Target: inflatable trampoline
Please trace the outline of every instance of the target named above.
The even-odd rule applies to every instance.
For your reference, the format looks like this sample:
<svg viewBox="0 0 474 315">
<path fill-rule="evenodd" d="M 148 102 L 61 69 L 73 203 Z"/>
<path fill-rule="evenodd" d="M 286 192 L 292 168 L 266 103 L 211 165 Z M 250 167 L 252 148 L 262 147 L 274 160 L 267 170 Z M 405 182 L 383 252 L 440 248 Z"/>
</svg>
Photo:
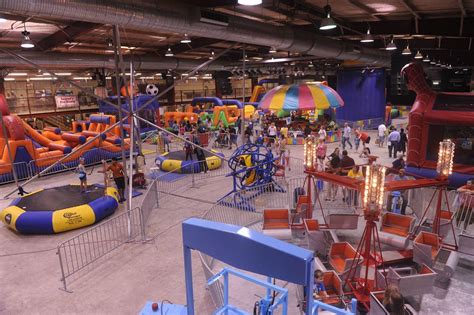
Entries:
<svg viewBox="0 0 474 315">
<path fill-rule="evenodd" d="M 185 160 L 186 155 L 184 150 L 179 150 L 181 151 L 166 152 L 158 156 L 155 161 L 156 165 L 160 167 L 161 170 L 168 172 L 175 171 L 179 173 L 200 173 L 200 166 L 196 158 L 196 154 L 193 154 L 193 160 Z M 223 154 L 213 150 L 210 150 L 217 155 L 213 155 L 205 150 L 206 162 L 209 170 L 214 170 L 220 168 L 222 164 L 222 159 L 224 156 Z"/>
<path fill-rule="evenodd" d="M 118 194 L 116 189 L 111 187 L 105 188 L 93 185 L 88 187 L 88 193 L 81 193 L 79 186 L 73 185 L 67 185 L 39 190 L 16 199 L 6 208 L 0 212 L 0 219 L 10 228 L 18 232 L 26 234 L 48 234 L 57 233 L 79 228 L 90 225 L 100 221 L 113 213 L 118 206 Z"/>
</svg>

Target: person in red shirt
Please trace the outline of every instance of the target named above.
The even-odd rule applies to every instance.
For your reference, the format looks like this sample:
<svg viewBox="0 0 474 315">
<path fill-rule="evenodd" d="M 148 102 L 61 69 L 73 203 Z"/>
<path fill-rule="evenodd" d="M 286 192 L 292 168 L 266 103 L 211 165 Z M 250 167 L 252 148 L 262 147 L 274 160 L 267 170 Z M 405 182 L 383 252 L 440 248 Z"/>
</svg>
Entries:
<svg viewBox="0 0 474 315">
<path fill-rule="evenodd" d="M 119 202 L 122 203 L 126 200 L 124 196 L 125 184 L 125 172 L 124 172 L 122 164 L 121 164 L 117 162 L 118 158 L 114 158 L 112 161 L 111 165 L 108 166 L 106 170 L 112 172 L 114 180 L 116 184 L 119 195 Z"/>
<path fill-rule="evenodd" d="M 358 127 L 355 132 L 356 138 L 355 145 L 356 151 L 355 151 L 357 154 L 360 142 L 362 142 L 362 144 L 363 148 L 367 147 L 365 145 L 369 143 L 371 138 L 368 134 L 368 133 L 361 131 L 360 130 Z"/>
</svg>

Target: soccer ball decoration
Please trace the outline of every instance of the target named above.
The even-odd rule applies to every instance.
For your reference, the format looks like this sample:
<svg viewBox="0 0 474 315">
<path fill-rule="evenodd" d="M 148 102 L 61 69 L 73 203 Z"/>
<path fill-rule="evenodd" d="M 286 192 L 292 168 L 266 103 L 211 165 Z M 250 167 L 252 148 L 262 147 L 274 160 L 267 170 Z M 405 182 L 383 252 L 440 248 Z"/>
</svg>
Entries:
<svg viewBox="0 0 474 315">
<path fill-rule="evenodd" d="M 157 86 L 154 84 L 148 84 L 146 87 L 146 94 L 151 96 L 155 96 L 158 95 L 159 90 Z"/>
</svg>

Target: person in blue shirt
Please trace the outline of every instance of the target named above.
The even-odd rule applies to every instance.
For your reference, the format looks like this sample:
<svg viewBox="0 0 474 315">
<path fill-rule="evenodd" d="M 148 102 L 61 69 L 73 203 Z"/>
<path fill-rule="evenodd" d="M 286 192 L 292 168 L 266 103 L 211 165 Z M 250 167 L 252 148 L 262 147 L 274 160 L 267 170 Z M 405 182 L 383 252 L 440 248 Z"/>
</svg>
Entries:
<svg viewBox="0 0 474 315">
<path fill-rule="evenodd" d="M 324 279 L 324 275 L 322 271 L 320 270 L 316 270 L 314 274 L 314 280 L 315 280 L 314 284 L 313 297 L 316 299 L 321 299 L 327 297 L 328 297 L 323 281 Z"/>
<path fill-rule="evenodd" d="M 389 158 L 396 158 L 398 146 L 398 144 L 400 140 L 400 134 L 395 127 L 392 132 L 389 135 L 387 139 L 389 155 Z M 393 151 L 393 156 L 392 154 Z"/>
</svg>

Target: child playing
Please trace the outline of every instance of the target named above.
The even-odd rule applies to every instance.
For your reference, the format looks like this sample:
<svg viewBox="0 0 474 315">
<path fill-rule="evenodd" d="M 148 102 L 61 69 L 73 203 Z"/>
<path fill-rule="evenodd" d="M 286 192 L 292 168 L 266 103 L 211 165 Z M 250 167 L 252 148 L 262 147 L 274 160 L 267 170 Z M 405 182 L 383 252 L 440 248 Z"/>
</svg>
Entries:
<svg viewBox="0 0 474 315">
<path fill-rule="evenodd" d="M 86 169 L 84 165 L 84 158 L 81 157 L 79 160 L 79 164 L 76 169 L 75 172 L 79 174 L 80 184 L 80 188 L 82 193 L 86 193 L 87 191 L 87 174 Z"/>
<path fill-rule="evenodd" d="M 316 270 L 314 274 L 314 284 L 313 297 L 316 299 L 321 299 L 327 297 L 328 297 L 323 281 L 324 279 L 324 275 L 322 271 L 320 270 Z"/>
</svg>

